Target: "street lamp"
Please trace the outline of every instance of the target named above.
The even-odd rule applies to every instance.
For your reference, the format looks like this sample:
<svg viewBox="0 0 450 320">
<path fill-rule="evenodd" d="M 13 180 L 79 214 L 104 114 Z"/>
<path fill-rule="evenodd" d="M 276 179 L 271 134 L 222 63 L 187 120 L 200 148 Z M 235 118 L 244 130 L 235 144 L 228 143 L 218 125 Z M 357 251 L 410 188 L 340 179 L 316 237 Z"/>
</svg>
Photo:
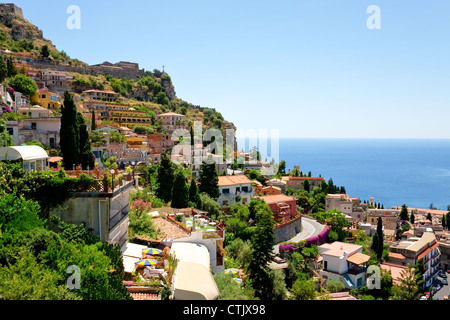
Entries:
<svg viewBox="0 0 450 320">
<path fill-rule="evenodd" d="M 133 177 L 133 182 L 135 178 L 135 163 L 136 165 L 135 161 L 132 161 L 131 163 L 133 167 L 132 171 Z"/>
<path fill-rule="evenodd" d="M 114 193 L 114 176 L 115 170 L 113 169 L 111 169 L 110 172 L 112 175 L 112 190 Z"/>
</svg>

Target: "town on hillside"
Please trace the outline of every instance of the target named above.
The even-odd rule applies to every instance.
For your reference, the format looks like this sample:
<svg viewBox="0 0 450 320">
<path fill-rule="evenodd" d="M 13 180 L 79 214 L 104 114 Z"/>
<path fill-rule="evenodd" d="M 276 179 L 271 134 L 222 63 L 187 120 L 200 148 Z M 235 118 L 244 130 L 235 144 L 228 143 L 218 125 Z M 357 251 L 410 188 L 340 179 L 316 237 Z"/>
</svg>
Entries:
<svg viewBox="0 0 450 320">
<path fill-rule="evenodd" d="M 367 200 L 352 197 L 330 177 L 314 176 L 308 169 L 295 165 L 293 170 L 287 170 L 287 163 L 263 160 L 257 148 L 238 151 L 234 144 L 221 153 L 210 149 L 206 143 L 194 143 L 193 130 L 195 123 L 200 121 L 202 133 L 211 128 L 224 132 L 235 127 L 216 110 L 192 105 L 176 97 L 169 75 L 163 71 L 148 72 L 131 62 L 105 63 L 92 66 L 72 62 L 74 66 L 59 61 L 61 54 L 45 43 L 24 51 L 15 40 L 15 50 L 4 46 L 0 52 L 0 300 L 63 300 L 434 300 L 447 300 L 450 292 L 447 279 L 450 272 L 450 209 L 410 208 L 399 200 L 399 206 L 388 208 L 369 195 Z M 0 4 L 0 12 L 24 18 L 18 7 Z M 189 150 L 182 155 L 172 151 L 181 144 Z"/>
</svg>

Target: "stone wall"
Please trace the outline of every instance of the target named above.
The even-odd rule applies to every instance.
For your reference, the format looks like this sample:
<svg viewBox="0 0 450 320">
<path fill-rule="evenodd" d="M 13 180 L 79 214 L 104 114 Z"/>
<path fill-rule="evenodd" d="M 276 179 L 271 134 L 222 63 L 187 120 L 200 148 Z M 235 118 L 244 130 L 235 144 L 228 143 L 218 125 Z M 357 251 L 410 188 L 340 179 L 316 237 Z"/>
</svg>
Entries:
<svg viewBox="0 0 450 320">
<path fill-rule="evenodd" d="M 302 228 L 302 219 L 298 219 L 298 220 L 285 224 L 285 225 L 275 229 L 274 231 L 275 239 L 275 243 L 278 243 L 289 240 L 301 232 Z"/>
</svg>

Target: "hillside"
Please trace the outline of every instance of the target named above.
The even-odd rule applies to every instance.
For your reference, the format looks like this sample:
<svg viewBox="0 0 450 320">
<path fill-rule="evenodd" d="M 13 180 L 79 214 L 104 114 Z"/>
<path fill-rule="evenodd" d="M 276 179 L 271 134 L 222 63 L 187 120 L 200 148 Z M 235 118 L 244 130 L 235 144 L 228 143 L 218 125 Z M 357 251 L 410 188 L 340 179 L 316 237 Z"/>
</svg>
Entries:
<svg viewBox="0 0 450 320">
<path fill-rule="evenodd" d="M 170 111 L 186 115 L 187 122 L 202 121 L 204 128 L 235 129 L 234 124 L 225 120 L 221 114 L 214 109 L 201 107 L 185 101 L 176 96 L 175 88 L 169 75 L 159 70 L 147 71 L 140 69 L 137 63 L 119 62 L 114 64 L 107 62 L 91 66 L 77 59 L 70 58 L 64 51 L 59 51 L 50 40 L 44 38 L 41 30 L 23 17 L 22 10 L 13 4 L 0 4 L 0 49 L 11 51 L 13 55 L 18 54 L 22 57 L 27 57 L 31 59 L 30 67 L 37 69 L 51 69 L 68 72 L 73 76 L 72 89 L 73 93 L 80 94 L 86 90 L 94 89 L 101 90 L 112 90 L 119 94 L 120 102 L 138 106 L 142 111 L 151 111 L 158 114 Z M 49 48 L 48 56 L 42 56 L 42 49 L 45 45 Z"/>
</svg>

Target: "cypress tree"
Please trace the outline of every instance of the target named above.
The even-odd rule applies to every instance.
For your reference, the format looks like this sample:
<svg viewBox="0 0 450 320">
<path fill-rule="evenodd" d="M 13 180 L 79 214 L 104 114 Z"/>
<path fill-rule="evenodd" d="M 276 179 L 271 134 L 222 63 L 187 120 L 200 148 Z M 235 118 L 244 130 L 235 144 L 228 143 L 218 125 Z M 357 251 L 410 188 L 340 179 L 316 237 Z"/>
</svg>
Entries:
<svg viewBox="0 0 450 320">
<path fill-rule="evenodd" d="M 0 58 L 0 82 L 2 82 L 6 79 L 8 75 L 8 71 L 7 66 L 4 59 L 2 58 Z"/>
<path fill-rule="evenodd" d="M 11 55 L 7 60 L 7 75 L 8 77 L 12 77 L 16 75 L 17 75 L 17 70 L 14 64 Z"/>
<path fill-rule="evenodd" d="M 157 197 L 161 199 L 167 203 L 171 200 L 172 196 L 172 192 L 174 180 L 174 171 L 172 163 L 167 154 L 163 154 L 161 158 L 161 162 L 158 169 L 157 179 L 158 185 L 156 192 Z"/>
<path fill-rule="evenodd" d="M 194 178 L 192 178 L 191 181 L 189 192 L 189 201 L 195 204 L 198 209 L 200 209 L 202 208 L 197 205 L 199 205 L 199 201 L 201 201 L 200 194 L 199 196 L 198 188 L 196 182 Z"/>
<path fill-rule="evenodd" d="M 83 170 L 91 169 L 94 168 L 95 161 L 94 160 L 95 158 L 91 148 L 91 142 L 87 128 L 86 122 L 82 114 L 78 112 L 77 115 L 77 120 L 79 129 L 80 151 L 79 149 L 80 159 L 80 163 Z"/>
<path fill-rule="evenodd" d="M 64 168 L 67 170 L 73 170 L 73 166 L 80 164 L 80 156 L 79 152 L 80 148 L 79 139 L 79 125 L 77 119 L 77 110 L 75 104 L 73 100 L 73 96 L 66 90 L 64 93 L 64 102 L 61 111 L 60 147 L 63 156 L 64 164 Z"/>
<path fill-rule="evenodd" d="M 411 212 L 410 219 L 411 224 L 414 224 L 415 220 L 415 217 L 414 212 Z"/>
<path fill-rule="evenodd" d="M 97 129 L 96 125 L 95 116 L 95 110 L 92 110 L 92 116 L 91 127 L 91 131 L 95 131 Z"/>
<path fill-rule="evenodd" d="M 384 237 L 382 227 L 382 221 L 381 217 L 378 217 L 377 225 L 378 243 L 377 256 L 378 260 L 380 260 L 382 256 L 384 244 Z"/>
<path fill-rule="evenodd" d="M 449 224 L 450 218 L 450 213 L 449 211 L 446 215 L 446 223 L 447 221 L 446 225 L 448 230 L 450 230 L 450 222 Z"/>
<path fill-rule="evenodd" d="M 189 195 L 189 191 L 186 183 L 186 179 L 182 171 L 178 171 L 175 176 L 174 182 L 172 190 L 172 200 L 171 207 L 176 208 L 184 208 L 188 207 Z"/>
<path fill-rule="evenodd" d="M 202 193 L 207 193 L 211 198 L 216 199 L 220 196 L 218 184 L 218 175 L 216 167 L 214 160 L 210 159 L 212 161 L 203 162 L 200 168 L 200 174 L 199 183 L 200 181 L 199 192 Z"/>
<path fill-rule="evenodd" d="M 405 204 L 403 204 L 401 210 L 399 218 L 401 220 L 405 220 L 405 221 L 409 220 L 408 212 L 407 207 Z"/>
<path fill-rule="evenodd" d="M 259 219 L 256 225 L 256 228 L 251 238 L 251 245 L 253 249 L 252 258 L 247 268 L 246 272 L 250 280 L 256 296 L 264 300 L 271 298 L 273 284 L 270 278 L 268 263 L 273 260 L 273 246 L 275 242 L 272 217 L 273 215 L 270 209 L 264 204 L 257 206 Z"/>
<path fill-rule="evenodd" d="M 310 190 L 310 184 L 308 179 L 305 179 L 303 186 L 303 189 L 307 191 L 308 193 Z"/>
</svg>

